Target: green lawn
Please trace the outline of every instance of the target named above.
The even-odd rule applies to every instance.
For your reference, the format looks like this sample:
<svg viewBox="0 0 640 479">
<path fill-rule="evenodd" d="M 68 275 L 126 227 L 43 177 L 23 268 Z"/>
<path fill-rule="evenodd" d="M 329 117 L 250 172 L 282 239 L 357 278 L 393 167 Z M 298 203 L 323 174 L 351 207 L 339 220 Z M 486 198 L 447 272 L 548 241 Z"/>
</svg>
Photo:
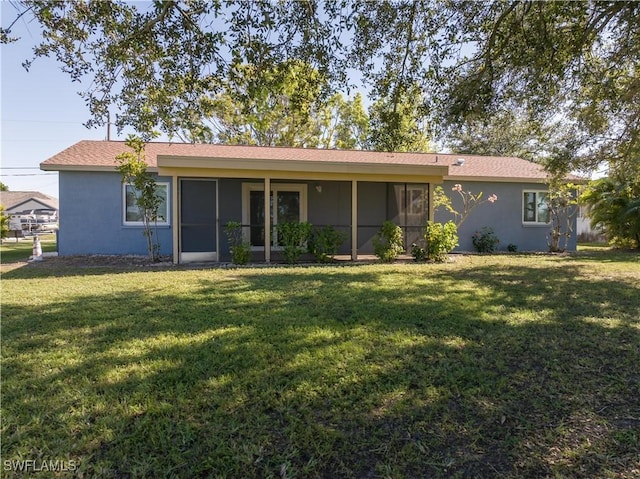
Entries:
<svg viewBox="0 0 640 479">
<path fill-rule="evenodd" d="M 597 251 L 569 255 L 534 255 L 458 256 L 451 264 L 419 264 L 133 271 L 115 269 L 59 269 L 30 264 L 2 275 L 2 456 L 4 469 L 10 460 L 65 461 L 84 477 L 127 478 L 149 477 L 310 478 L 528 478 L 636 478 L 640 476 L 640 255 Z M 45 470 L 36 477 L 54 476 Z M 15 477 L 5 469 L 2 477 Z"/>
<path fill-rule="evenodd" d="M 21 238 L 16 242 L 15 238 L 7 238 L 2 240 L 2 244 L 0 247 L 0 262 L 4 264 L 9 263 L 22 262 L 27 261 L 33 252 L 33 237 L 28 237 L 26 238 Z M 56 251 L 56 238 L 55 234 L 46 234 L 40 236 L 42 252 L 52 252 Z"/>
</svg>

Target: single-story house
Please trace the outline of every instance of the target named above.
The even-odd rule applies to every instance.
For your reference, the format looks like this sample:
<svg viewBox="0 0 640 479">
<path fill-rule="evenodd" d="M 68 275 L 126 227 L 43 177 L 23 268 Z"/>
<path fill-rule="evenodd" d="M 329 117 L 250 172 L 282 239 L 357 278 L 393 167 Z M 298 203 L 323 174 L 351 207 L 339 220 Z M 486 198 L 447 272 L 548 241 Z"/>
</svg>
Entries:
<svg viewBox="0 0 640 479">
<path fill-rule="evenodd" d="M 4 208 L 4 213 L 10 217 L 9 227 L 12 232 L 11 235 L 17 237 L 21 236 L 28 232 L 36 233 L 49 232 L 57 230 L 58 214 L 59 203 L 57 199 L 43 193 L 35 191 L 2 191 L 0 194 L 0 203 Z"/>
<path fill-rule="evenodd" d="M 517 158 L 489 157 L 465 155 L 381 152 L 153 142 L 146 145 L 147 170 L 155 174 L 158 187 L 165 200 L 161 206 L 158 236 L 162 255 L 172 255 L 174 262 L 203 261 L 228 261 L 230 256 L 224 225 L 231 221 L 240 222 L 254 252 L 254 259 L 268 262 L 279 257 L 275 224 L 291 221 L 307 221 L 316 226 L 331 225 L 348 236 L 340 252 L 353 258 L 373 252 L 372 238 L 385 220 L 390 220 L 404 228 L 406 249 L 419 238 L 427 220 L 446 221 L 452 217 L 447 211 L 434 211 L 433 189 L 440 184 L 449 195 L 455 184 L 462 184 L 463 189 L 499 197 L 496 202 L 479 205 L 459 231 L 461 251 L 472 251 L 471 235 L 485 225 L 493 228 L 504 250 L 509 243 L 517 245 L 519 251 L 547 251 L 548 216 L 544 202 L 546 174 L 539 165 Z M 146 254 L 146 244 L 130 185 L 123 185 L 114 158 L 129 148 L 121 141 L 81 141 L 42 163 L 42 170 L 59 172 L 60 222 L 58 251 L 60 255 L 97 254 Z"/>
<path fill-rule="evenodd" d="M 5 214 L 18 214 L 40 210 L 45 210 L 57 212 L 59 207 L 59 203 L 57 199 L 43 193 L 35 191 L 0 191 L 0 203 L 5 209 Z"/>
</svg>

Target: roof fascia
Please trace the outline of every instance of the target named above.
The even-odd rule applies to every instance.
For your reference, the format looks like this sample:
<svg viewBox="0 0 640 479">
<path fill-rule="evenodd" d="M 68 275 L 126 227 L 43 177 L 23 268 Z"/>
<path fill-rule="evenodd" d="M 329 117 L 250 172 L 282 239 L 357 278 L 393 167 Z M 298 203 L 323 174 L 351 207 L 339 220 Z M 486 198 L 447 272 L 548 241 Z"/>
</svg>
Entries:
<svg viewBox="0 0 640 479">
<path fill-rule="evenodd" d="M 49 203 L 45 202 L 45 200 L 41 198 L 34 197 L 30 197 L 22 201 L 11 206 L 8 206 L 7 209 L 14 209 L 22 206 L 31 201 L 37 202 L 38 203 L 44 207 L 48 209 L 58 209 L 57 207 Z"/>
<path fill-rule="evenodd" d="M 540 184 L 548 182 L 548 178 L 529 178 L 507 177 L 478 176 L 477 176 L 445 176 L 444 181 L 485 182 L 512 183 L 538 183 Z"/>
<path fill-rule="evenodd" d="M 72 165 L 50 164 L 40 163 L 40 169 L 44 171 L 67 171 L 90 172 L 117 172 L 116 168 L 115 166 L 97 165 Z M 148 166 L 146 171 L 153 173 L 158 173 L 158 168 L 153 166 Z"/>
<path fill-rule="evenodd" d="M 275 160 L 253 159 L 218 158 L 188 157 L 159 155 L 157 161 L 159 168 L 181 168 L 231 170 L 264 171 L 283 171 L 303 173 L 370 174 L 379 174 L 419 176 L 435 176 L 442 177 L 448 174 L 448 165 L 414 165 L 383 163 L 367 163 L 297 160 Z"/>
</svg>

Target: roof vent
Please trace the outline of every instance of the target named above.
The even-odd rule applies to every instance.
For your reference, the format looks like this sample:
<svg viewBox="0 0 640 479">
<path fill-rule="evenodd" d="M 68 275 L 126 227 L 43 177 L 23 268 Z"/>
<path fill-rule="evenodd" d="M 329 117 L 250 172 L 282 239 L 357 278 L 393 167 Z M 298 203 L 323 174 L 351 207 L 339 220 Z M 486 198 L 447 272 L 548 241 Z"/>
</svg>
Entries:
<svg viewBox="0 0 640 479">
<path fill-rule="evenodd" d="M 460 166 L 464 165 L 465 161 L 465 159 L 463 158 L 458 158 L 456 161 L 456 165 L 459 166 Z"/>
</svg>

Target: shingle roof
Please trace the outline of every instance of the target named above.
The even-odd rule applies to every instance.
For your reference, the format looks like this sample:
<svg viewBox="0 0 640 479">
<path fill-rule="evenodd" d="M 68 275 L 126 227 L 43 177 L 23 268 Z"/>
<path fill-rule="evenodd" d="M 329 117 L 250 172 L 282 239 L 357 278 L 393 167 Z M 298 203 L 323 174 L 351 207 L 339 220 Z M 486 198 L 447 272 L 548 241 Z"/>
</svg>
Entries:
<svg viewBox="0 0 640 479">
<path fill-rule="evenodd" d="M 195 144 L 152 142 L 146 145 L 146 156 L 149 167 L 156 168 L 158 156 L 203 158 L 218 158 L 244 160 L 277 160 L 290 161 L 414 166 L 449 166 L 449 175 L 445 178 L 488 178 L 508 180 L 541 180 L 546 178 L 546 174 L 540 165 L 519 158 L 433 153 L 393 153 L 358 150 L 312 149 L 204 144 Z M 128 150 L 124 142 L 114 141 L 81 141 L 43 162 L 40 167 L 47 170 L 61 170 L 73 168 L 100 169 L 109 169 L 115 166 L 115 156 Z M 465 159 L 462 165 L 457 165 L 459 157 Z"/>
<path fill-rule="evenodd" d="M 0 204 L 4 206 L 8 210 L 27 202 L 32 199 L 35 199 L 47 207 L 58 209 L 58 199 L 52 197 L 48 195 L 35 191 L 2 191 L 0 194 Z"/>
</svg>

